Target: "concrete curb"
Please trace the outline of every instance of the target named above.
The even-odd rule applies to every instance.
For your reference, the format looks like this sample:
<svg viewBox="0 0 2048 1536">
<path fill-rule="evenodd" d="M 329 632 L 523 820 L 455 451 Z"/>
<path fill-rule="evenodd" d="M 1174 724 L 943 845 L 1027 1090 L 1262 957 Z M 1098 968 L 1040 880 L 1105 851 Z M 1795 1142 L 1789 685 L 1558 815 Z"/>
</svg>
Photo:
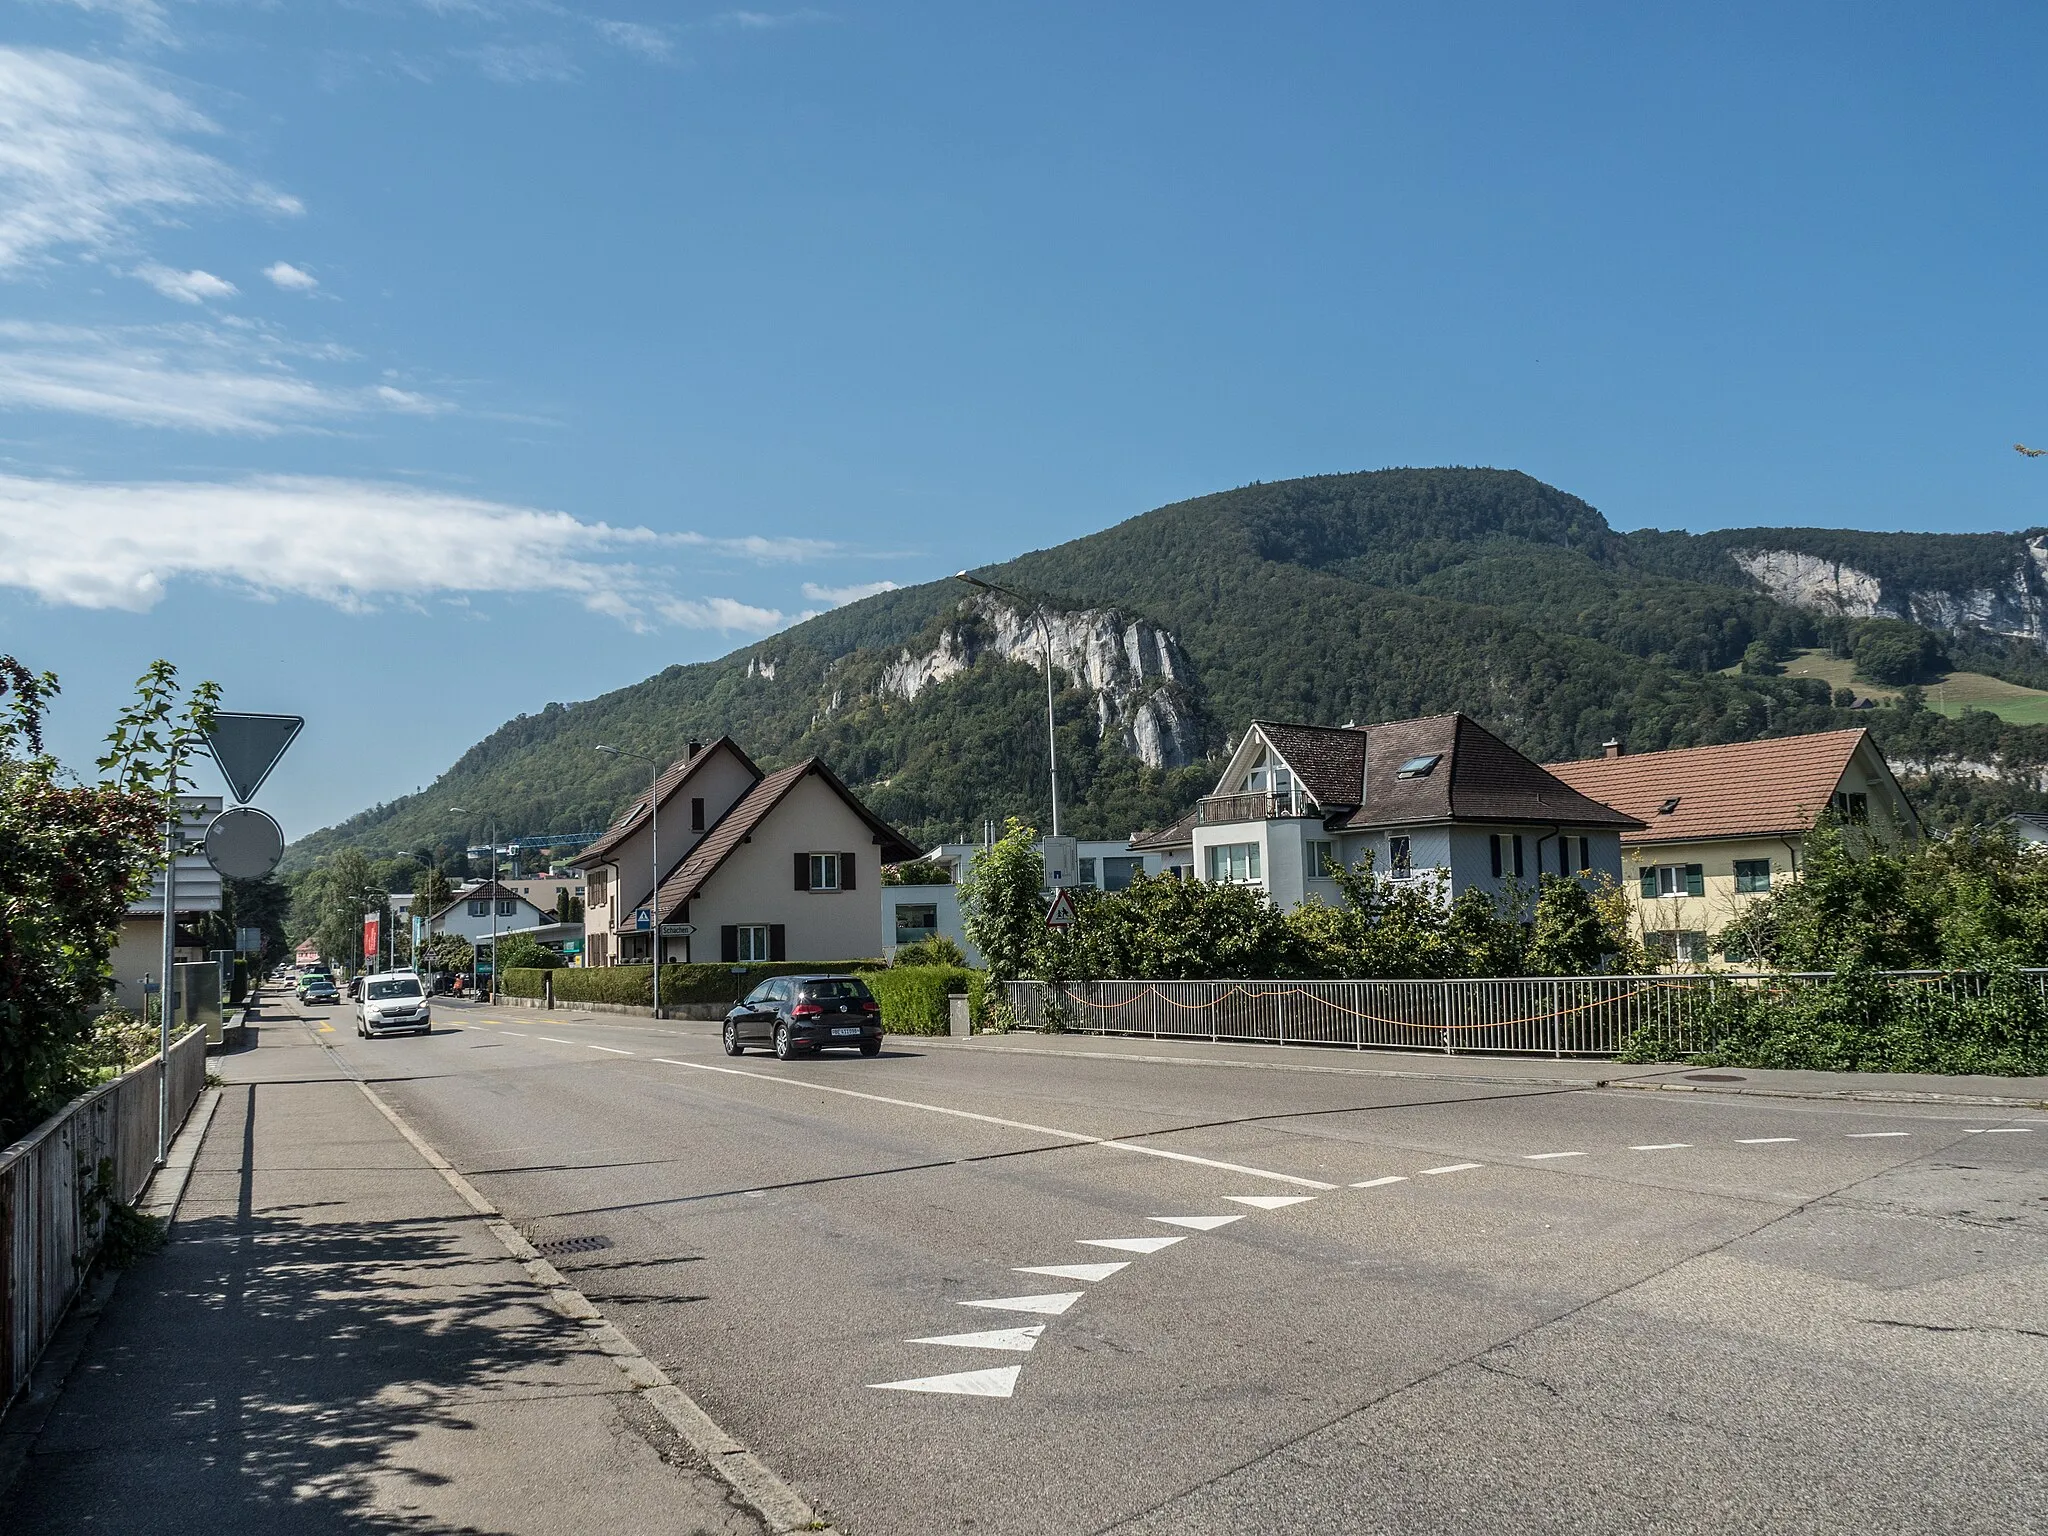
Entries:
<svg viewBox="0 0 2048 1536">
<path fill-rule="evenodd" d="M 639 1394 L 773 1531 L 834 1533 L 809 1504 L 739 1441 L 735 1440 L 521 1236 L 495 1206 L 404 1120 L 397 1110 L 334 1055 L 337 1064 L 377 1110 L 442 1178 L 464 1203 L 484 1219 L 485 1227 L 545 1294 L 550 1305 L 560 1314 L 582 1324 L 600 1351 L 609 1356 Z M 333 1056 L 332 1048 L 315 1038 Z"/>
<path fill-rule="evenodd" d="M 1851 1089 L 1840 1090 L 1759 1088 L 1714 1084 L 1686 1084 L 1633 1080 L 1606 1080 L 1594 1085 L 1601 1088 L 1832 1101 L 2048 1109 L 2048 1100 L 1978 1095 Z"/>
</svg>

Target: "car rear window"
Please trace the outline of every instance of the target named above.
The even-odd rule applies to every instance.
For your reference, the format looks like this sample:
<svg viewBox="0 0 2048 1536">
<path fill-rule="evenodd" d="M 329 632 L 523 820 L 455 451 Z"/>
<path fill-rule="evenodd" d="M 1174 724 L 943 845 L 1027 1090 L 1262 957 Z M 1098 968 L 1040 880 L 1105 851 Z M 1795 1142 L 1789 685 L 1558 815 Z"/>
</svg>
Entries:
<svg viewBox="0 0 2048 1536">
<path fill-rule="evenodd" d="M 398 998 L 418 998 L 421 994 L 420 984 L 411 978 L 402 980 L 376 981 L 369 984 L 369 1000 L 380 1000 Z"/>
<path fill-rule="evenodd" d="M 849 979 L 805 983 L 802 988 L 802 998 L 807 1001 L 826 1002 L 865 1000 L 871 995 L 863 982 Z"/>
</svg>

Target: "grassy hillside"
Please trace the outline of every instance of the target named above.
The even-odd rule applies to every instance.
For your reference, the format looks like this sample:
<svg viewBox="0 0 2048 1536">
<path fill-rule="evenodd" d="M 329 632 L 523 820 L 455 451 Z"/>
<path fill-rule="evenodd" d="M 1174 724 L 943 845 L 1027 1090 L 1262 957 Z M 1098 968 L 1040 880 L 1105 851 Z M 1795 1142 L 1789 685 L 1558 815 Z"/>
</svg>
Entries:
<svg viewBox="0 0 2048 1536">
<path fill-rule="evenodd" d="M 1835 711 L 1821 676 L 1762 679 L 1724 673 L 1753 639 L 1766 638 L 1783 654 L 1819 644 L 1816 621 L 1753 590 L 1725 553 L 1741 535 L 1616 534 L 1587 503 L 1517 472 L 1454 469 L 1381 471 L 1249 486 L 1158 509 L 1061 547 L 1029 553 L 988 574 L 1064 609 L 1110 607 L 1172 630 L 1195 669 L 1194 692 L 1212 755 L 1255 714 L 1341 724 L 1464 708 L 1537 757 L 1589 755 L 1610 735 L 1638 750 L 1866 723 L 1918 756 L 2002 753 L 2016 760 L 2048 762 L 2048 730 L 1978 715 L 1951 723 L 1932 710 Z M 600 740 L 659 754 L 728 731 L 769 767 L 815 751 L 824 756 L 885 815 L 922 840 L 961 834 L 991 816 L 1043 817 L 1042 682 L 1025 666 L 987 662 L 908 701 L 878 695 L 882 670 L 904 653 L 932 649 L 963 595 L 946 581 L 881 595 L 819 617 L 713 662 L 675 667 L 625 690 L 513 720 L 462 756 L 429 792 L 376 808 L 293 846 L 295 866 L 345 843 L 385 852 L 477 838 L 483 817 L 457 828 L 440 808 L 452 802 L 494 809 L 507 833 L 603 824 L 642 782 L 642 769 L 596 756 Z M 1210 783 L 1213 766 L 1154 772 L 1098 738 L 1092 699 L 1071 687 L 1059 699 L 1063 800 L 1072 832 L 1116 836 L 1172 818 Z M 1930 566 L 1972 582 L 1995 556 L 1987 535 L 1951 547 L 1935 536 L 1882 535 L 1901 562 L 1932 538 Z"/>
</svg>

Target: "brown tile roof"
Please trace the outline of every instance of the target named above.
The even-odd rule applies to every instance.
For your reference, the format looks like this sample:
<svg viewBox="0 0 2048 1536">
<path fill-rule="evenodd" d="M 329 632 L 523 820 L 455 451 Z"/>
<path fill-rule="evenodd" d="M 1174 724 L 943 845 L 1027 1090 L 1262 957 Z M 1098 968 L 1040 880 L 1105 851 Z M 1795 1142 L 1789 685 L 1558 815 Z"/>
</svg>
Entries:
<svg viewBox="0 0 2048 1536">
<path fill-rule="evenodd" d="M 918 857 L 922 851 L 871 812 L 820 758 L 812 757 L 763 777 L 716 823 L 662 883 L 655 905 L 663 915 L 657 921 L 672 921 L 671 914 L 697 895 L 716 871 L 804 777 L 816 774 L 874 831 L 878 866 L 864 877 L 880 882 L 880 865 Z"/>
<path fill-rule="evenodd" d="M 1868 731 L 1858 728 L 1798 736 L 1550 764 L 1549 771 L 1576 788 L 1633 814 L 1647 826 L 1622 837 L 1626 845 L 1751 836 L 1799 835 L 1811 830 L 1831 799 L 1856 750 L 1868 739 Z M 1676 798 L 1673 811 L 1660 815 L 1661 806 Z"/>
<path fill-rule="evenodd" d="M 478 900 L 517 899 L 541 911 L 548 910 L 516 890 L 499 883 L 484 879 L 455 893 L 449 902 L 429 916 L 429 922 L 437 920 L 457 906 L 469 901 Z"/>
<path fill-rule="evenodd" d="M 1333 728 L 1254 719 L 1253 724 L 1294 771 L 1302 785 L 1326 808 L 1356 805 L 1364 766 L 1366 732 L 1353 727 Z"/>
<path fill-rule="evenodd" d="M 1133 852 L 1152 851 L 1192 846 L 1192 830 L 1196 823 L 1199 812 L 1192 810 L 1175 822 L 1164 828 L 1134 833 L 1127 842 Z"/>
<path fill-rule="evenodd" d="M 1365 729 L 1367 780 L 1364 803 L 1339 824 L 1346 830 L 1450 820 L 1565 824 L 1569 826 L 1631 828 L 1636 818 L 1578 790 L 1511 747 L 1462 712 L 1371 726 Z M 1398 770 L 1409 760 L 1441 754 L 1430 772 L 1404 780 Z"/>
<path fill-rule="evenodd" d="M 692 754 L 687 754 L 670 764 L 652 786 L 657 804 L 665 804 L 702 765 L 721 747 L 728 748 L 758 781 L 762 772 L 741 748 L 728 736 L 722 736 Z M 650 795 L 642 792 L 614 821 L 603 835 L 577 856 L 577 862 L 601 861 L 646 819 Z"/>
</svg>

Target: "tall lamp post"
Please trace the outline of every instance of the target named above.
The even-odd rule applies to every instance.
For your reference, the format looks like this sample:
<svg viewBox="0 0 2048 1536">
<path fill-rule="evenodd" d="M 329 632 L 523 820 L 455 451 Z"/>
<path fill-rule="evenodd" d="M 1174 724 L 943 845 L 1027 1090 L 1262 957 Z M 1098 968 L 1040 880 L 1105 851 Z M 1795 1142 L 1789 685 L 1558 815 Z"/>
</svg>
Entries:
<svg viewBox="0 0 2048 1536">
<path fill-rule="evenodd" d="M 491 959 L 490 986 L 486 998 L 488 1006 L 495 1006 L 499 969 L 496 945 L 497 938 L 498 844 L 496 821 L 494 817 L 487 822 L 487 835 L 491 844 L 492 859 L 491 870 L 491 895 L 488 903 L 490 919 L 490 947 Z M 451 805 L 450 812 L 466 812 L 468 808 Z"/>
<path fill-rule="evenodd" d="M 651 921 L 652 1001 L 654 1018 L 662 1019 L 660 983 L 662 913 L 659 899 L 660 873 L 658 834 L 658 787 L 663 765 L 658 759 L 607 745 L 599 745 L 594 749 L 603 755 L 640 762 L 650 767 L 650 791 L 649 795 L 651 860 Z"/>
<path fill-rule="evenodd" d="M 1059 837 L 1059 801 L 1058 797 L 1052 649 L 1050 627 L 1039 605 L 1010 589 L 963 571 L 956 574 L 956 579 L 978 589 L 1010 597 L 1027 606 L 1039 625 L 1043 640 L 1046 668 L 1046 704 L 1048 753 L 1051 796 L 1051 836 Z"/>
</svg>

